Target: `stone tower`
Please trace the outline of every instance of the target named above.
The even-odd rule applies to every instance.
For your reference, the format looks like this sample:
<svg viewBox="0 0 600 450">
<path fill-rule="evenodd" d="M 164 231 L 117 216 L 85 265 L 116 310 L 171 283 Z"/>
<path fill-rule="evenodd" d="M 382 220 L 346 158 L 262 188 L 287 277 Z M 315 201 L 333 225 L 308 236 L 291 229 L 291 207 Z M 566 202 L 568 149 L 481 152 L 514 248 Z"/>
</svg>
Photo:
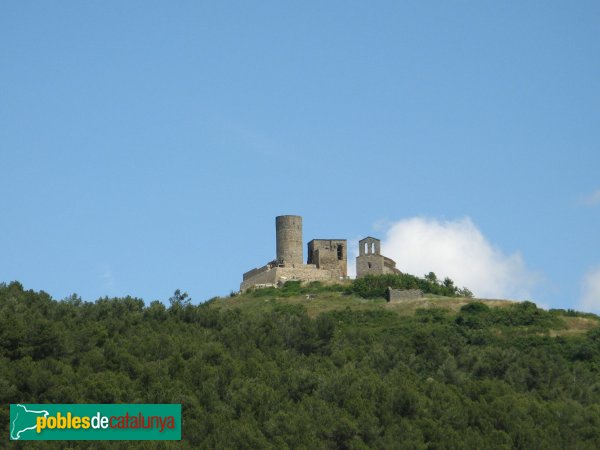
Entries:
<svg viewBox="0 0 600 450">
<path fill-rule="evenodd" d="M 276 257 L 277 263 L 286 267 L 302 266 L 303 262 L 302 225 L 302 217 L 293 215 L 276 216 Z"/>
</svg>

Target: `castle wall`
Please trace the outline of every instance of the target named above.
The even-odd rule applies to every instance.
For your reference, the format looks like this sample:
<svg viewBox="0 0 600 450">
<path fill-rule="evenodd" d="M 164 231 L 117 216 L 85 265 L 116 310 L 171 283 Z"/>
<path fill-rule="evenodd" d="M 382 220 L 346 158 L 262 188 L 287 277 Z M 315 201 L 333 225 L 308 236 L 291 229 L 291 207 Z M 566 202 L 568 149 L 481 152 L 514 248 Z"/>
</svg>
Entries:
<svg viewBox="0 0 600 450">
<path fill-rule="evenodd" d="M 240 286 L 240 290 L 244 291 L 250 287 L 259 284 L 277 284 L 277 268 L 270 268 L 269 266 L 265 266 L 260 269 L 255 269 L 244 274 L 242 282 Z"/>
<path fill-rule="evenodd" d="M 268 266 L 264 266 L 262 267 L 253 269 L 243 274 L 243 279 L 244 281 L 257 275 L 269 269 L 269 267 Z"/>
<path fill-rule="evenodd" d="M 341 279 L 337 270 L 332 271 L 328 270 L 319 269 L 314 265 L 308 264 L 292 267 L 272 267 L 266 266 L 262 270 L 246 272 L 251 275 L 244 278 L 239 289 L 243 291 L 255 285 L 266 284 L 276 284 L 296 280 L 308 282 L 315 281 L 329 281 Z"/>
</svg>

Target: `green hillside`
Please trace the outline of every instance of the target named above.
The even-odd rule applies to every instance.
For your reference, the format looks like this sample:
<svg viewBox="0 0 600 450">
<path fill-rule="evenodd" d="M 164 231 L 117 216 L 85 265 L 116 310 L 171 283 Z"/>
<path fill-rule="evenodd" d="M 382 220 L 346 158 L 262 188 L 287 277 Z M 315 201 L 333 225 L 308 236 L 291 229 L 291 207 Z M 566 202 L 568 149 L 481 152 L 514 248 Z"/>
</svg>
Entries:
<svg viewBox="0 0 600 450">
<path fill-rule="evenodd" d="M 270 311 L 280 305 L 298 305 L 305 309 L 309 317 L 315 317 L 322 313 L 349 308 L 353 310 L 374 311 L 388 311 L 402 316 L 414 314 L 417 309 L 443 308 L 449 311 L 458 311 L 461 306 L 473 301 L 481 301 L 492 307 L 505 307 L 515 302 L 504 300 L 477 299 L 461 297 L 447 297 L 439 295 L 425 294 L 422 299 L 408 300 L 396 303 L 388 303 L 384 297 L 368 298 L 363 298 L 358 295 L 346 292 L 344 285 L 338 286 L 323 286 L 314 282 L 313 287 L 309 286 L 301 288 L 299 293 L 288 293 L 285 289 L 268 288 L 251 291 L 238 295 L 216 299 L 210 303 L 211 307 L 227 310 L 239 308 L 249 313 L 261 313 Z"/>
<path fill-rule="evenodd" d="M 384 297 L 364 298 L 352 292 L 352 282 L 339 285 L 323 285 L 319 282 L 303 285 L 288 282 L 282 289 L 266 288 L 248 291 L 237 295 L 215 298 L 207 303 L 212 308 L 223 310 L 240 310 L 247 314 L 261 314 L 268 313 L 286 306 L 301 308 L 311 318 L 315 318 L 321 314 L 337 311 L 385 311 L 401 316 L 406 316 L 427 314 L 427 309 L 432 314 L 442 313 L 450 317 L 460 313 L 461 308 L 470 303 L 482 303 L 491 308 L 509 308 L 512 312 L 519 302 L 509 300 L 476 298 L 457 295 L 452 297 L 425 293 L 423 298 L 389 303 Z M 551 316 L 557 319 L 552 326 L 546 328 L 542 331 L 549 336 L 553 336 L 584 333 L 600 325 L 600 317 L 590 314 L 561 310 L 551 310 Z"/>
<path fill-rule="evenodd" d="M 454 449 L 459 448 L 600 449 L 600 324 L 598 316 L 567 311 L 543 311 L 530 302 L 482 301 L 466 297 L 426 294 L 425 298 L 393 305 L 380 298 L 362 298 L 352 284 L 335 286 L 289 284 L 281 289 L 258 290 L 195 305 L 178 290 L 167 305 L 128 297 L 85 302 L 76 296 L 57 302 L 43 292 L 26 291 L 19 283 L 0 284 L 0 403 L 181 403 L 183 411 L 183 443 L 140 443 L 141 448 L 229 448 Z M 130 442 L 97 442 L 95 448 L 132 448 Z M 28 443 L 27 448 L 65 448 L 65 442 Z M 8 407 L 0 408 L 0 429 L 8 430 Z M 90 448 L 90 442 L 69 442 L 71 448 Z"/>
</svg>

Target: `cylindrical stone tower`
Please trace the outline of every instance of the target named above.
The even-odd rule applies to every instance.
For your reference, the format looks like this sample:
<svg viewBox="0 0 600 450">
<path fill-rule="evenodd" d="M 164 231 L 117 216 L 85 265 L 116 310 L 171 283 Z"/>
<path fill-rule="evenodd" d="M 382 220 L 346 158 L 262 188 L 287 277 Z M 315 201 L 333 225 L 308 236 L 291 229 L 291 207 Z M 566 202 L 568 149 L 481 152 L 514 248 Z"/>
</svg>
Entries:
<svg viewBox="0 0 600 450">
<path fill-rule="evenodd" d="M 287 266 L 298 265 L 303 265 L 302 223 L 302 217 L 293 215 L 276 216 L 276 257 L 279 263 L 283 263 Z"/>
</svg>

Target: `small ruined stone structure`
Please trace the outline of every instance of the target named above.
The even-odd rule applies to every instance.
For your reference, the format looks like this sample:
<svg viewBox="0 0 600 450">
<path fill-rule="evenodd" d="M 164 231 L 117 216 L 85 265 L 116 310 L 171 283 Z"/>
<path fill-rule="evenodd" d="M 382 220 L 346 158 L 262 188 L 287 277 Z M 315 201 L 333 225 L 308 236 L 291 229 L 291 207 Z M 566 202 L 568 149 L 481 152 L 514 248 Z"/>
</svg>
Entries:
<svg viewBox="0 0 600 450">
<path fill-rule="evenodd" d="M 276 216 L 276 259 L 259 268 L 253 269 L 243 274 L 243 280 L 240 287 L 242 291 L 252 287 L 276 286 L 287 281 L 295 280 L 304 281 L 338 281 L 347 277 L 347 241 L 339 239 L 313 239 L 308 245 L 308 264 L 303 264 L 302 223 L 302 217 L 292 215 Z"/>
<path fill-rule="evenodd" d="M 372 237 L 367 237 L 359 241 L 359 255 L 356 259 L 356 277 L 359 278 L 368 275 L 395 274 L 402 274 L 396 267 L 395 261 L 380 254 L 380 240 Z"/>
<path fill-rule="evenodd" d="M 388 302 L 400 302 L 404 300 L 418 299 L 423 297 L 423 294 L 421 290 L 417 289 L 404 290 L 398 289 L 393 289 L 390 287 L 388 287 L 386 293 L 386 298 Z"/>
</svg>

